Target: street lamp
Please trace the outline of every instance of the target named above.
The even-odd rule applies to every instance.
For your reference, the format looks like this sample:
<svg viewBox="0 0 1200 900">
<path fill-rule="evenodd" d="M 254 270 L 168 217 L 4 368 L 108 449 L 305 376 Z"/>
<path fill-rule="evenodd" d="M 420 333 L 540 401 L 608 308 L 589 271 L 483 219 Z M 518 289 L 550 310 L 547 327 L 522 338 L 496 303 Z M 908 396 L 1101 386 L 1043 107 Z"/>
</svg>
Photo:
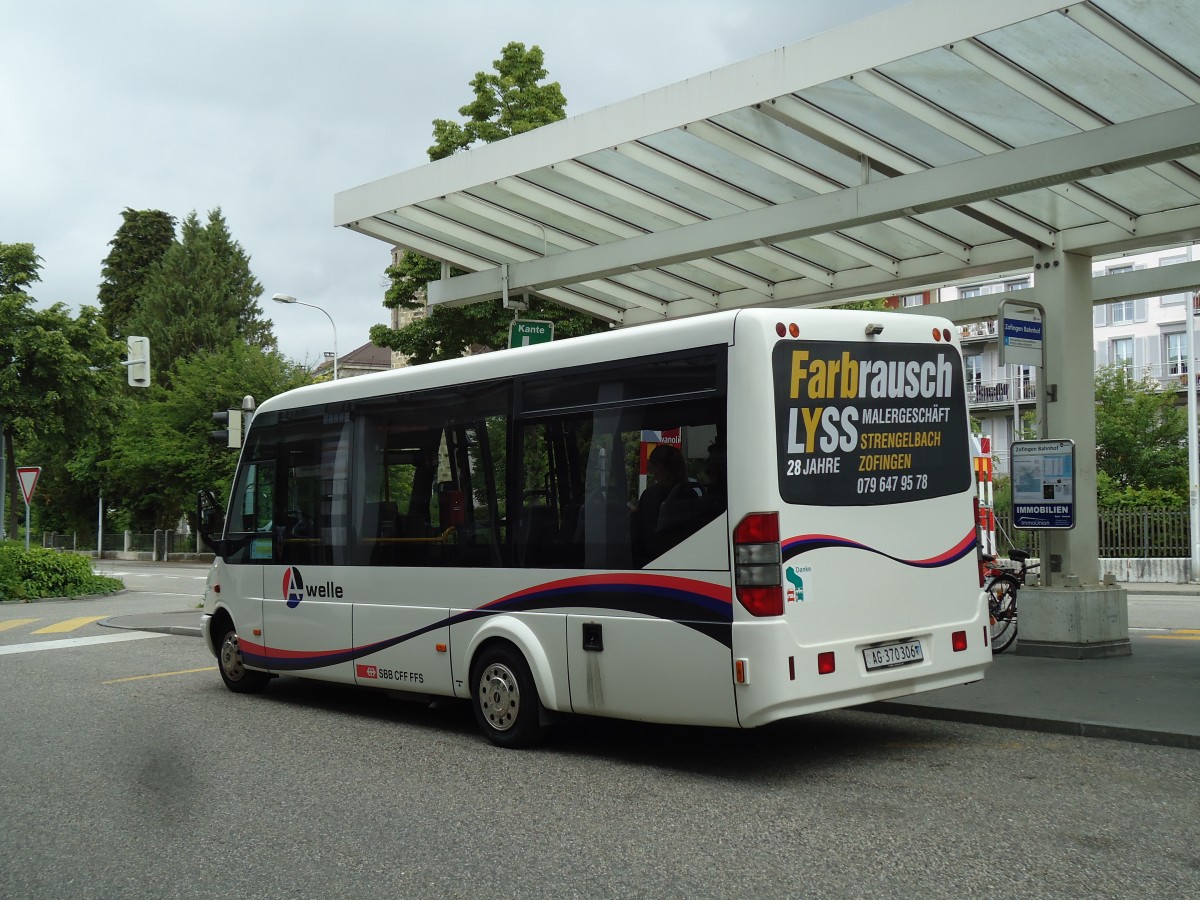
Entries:
<svg viewBox="0 0 1200 900">
<path fill-rule="evenodd" d="M 337 341 L 336 326 L 332 317 L 326 310 L 319 306 L 301 301 L 293 296 L 280 293 L 275 293 L 272 299 L 276 302 L 284 304 L 291 304 L 300 305 L 315 309 L 323 313 L 328 318 L 333 329 L 333 380 L 337 380 L 338 376 L 337 361 Z"/>
</svg>

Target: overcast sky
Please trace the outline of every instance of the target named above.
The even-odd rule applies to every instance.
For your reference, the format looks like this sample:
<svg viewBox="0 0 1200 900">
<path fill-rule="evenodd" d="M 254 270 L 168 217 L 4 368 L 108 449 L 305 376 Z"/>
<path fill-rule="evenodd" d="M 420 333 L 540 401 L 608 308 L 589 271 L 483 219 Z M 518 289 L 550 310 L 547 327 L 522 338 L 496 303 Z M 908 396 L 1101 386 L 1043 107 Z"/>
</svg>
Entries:
<svg viewBox="0 0 1200 900">
<path fill-rule="evenodd" d="M 265 291 L 261 301 L 288 358 L 313 364 L 333 345 L 329 321 L 317 311 L 273 304 L 269 297 L 280 291 L 326 308 L 336 321 L 339 355 L 367 342 L 370 325 L 388 320 L 381 301 L 390 245 L 333 226 L 333 194 L 426 163 L 433 118 L 452 118 L 471 98 L 469 83 L 511 40 L 542 47 L 550 80 L 560 82 L 572 116 L 762 53 L 898 4 L 899 0 L 525 0 L 440 0 L 431 3 L 406 0 L 39 0 L 0 0 L 0 243 L 32 242 L 43 259 L 42 281 L 30 289 L 40 304 L 95 305 L 103 261 L 126 208 L 164 210 L 178 219 L 220 207 Z"/>
</svg>

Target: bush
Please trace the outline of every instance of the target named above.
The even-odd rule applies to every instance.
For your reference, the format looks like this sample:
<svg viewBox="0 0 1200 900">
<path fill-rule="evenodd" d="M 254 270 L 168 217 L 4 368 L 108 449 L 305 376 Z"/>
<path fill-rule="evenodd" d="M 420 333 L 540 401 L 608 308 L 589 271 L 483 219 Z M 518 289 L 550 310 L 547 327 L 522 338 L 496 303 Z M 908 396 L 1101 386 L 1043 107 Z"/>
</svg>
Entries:
<svg viewBox="0 0 1200 900">
<path fill-rule="evenodd" d="M 113 593 L 125 587 L 120 580 L 93 574 L 90 559 L 50 549 L 34 548 L 26 551 L 20 543 L 6 542 L 0 545 L 0 600 L 20 600 L 25 601 L 53 597 L 72 597 Z"/>
</svg>

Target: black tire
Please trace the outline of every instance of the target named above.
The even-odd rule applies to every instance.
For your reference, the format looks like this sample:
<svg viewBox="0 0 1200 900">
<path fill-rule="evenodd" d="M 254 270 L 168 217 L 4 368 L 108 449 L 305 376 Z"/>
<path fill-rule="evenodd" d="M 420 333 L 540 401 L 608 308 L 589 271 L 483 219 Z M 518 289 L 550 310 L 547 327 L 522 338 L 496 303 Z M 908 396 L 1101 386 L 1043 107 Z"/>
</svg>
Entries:
<svg viewBox="0 0 1200 900">
<path fill-rule="evenodd" d="M 223 681 L 228 689 L 237 693 L 254 693 L 262 691 L 271 678 L 267 673 L 246 669 L 242 656 L 236 631 L 230 627 L 225 629 L 218 646 L 218 668 Z"/>
<path fill-rule="evenodd" d="M 988 596 L 991 637 L 991 647 L 994 654 L 1004 652 L 1017 638 L 1017 598 L 1019 583 L 1016 578 L 1008 575 L 997 575 L 989 579 L 985 586 Z"/>
<path fill-rule="evenodd" d="M 511 644 L 495 643 L 484 647 L 473 662 L 471 673 L 472 706 L 480 728 L 492 743 L 505 748 L 527 747 L 542 741 L 546 730 L 541 723 L 541 703 L 530 670 L 522 654 Z"/>
</svg>

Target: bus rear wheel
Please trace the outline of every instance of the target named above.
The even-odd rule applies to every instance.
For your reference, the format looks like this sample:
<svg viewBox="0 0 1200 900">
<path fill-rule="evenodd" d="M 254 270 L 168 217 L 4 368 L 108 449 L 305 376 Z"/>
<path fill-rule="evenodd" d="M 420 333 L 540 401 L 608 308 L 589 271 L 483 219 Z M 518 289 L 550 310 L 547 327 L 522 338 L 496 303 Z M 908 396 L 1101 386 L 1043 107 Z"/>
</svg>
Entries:
<svg viewBox="0 0 1200 900">
<path fill-rule="evenodd" d="M 246 669 L 240 648 L 238 636 L 235 630 L 228 628 L 221 638 L 218 655 L 218 667 L 222 678 L 227 688 L 236 693 L 253 693 L 261 691 L 271 679 L 266 673 Z"/>
<path fill-rule="evenodd" d="M 484 648 L 477 657 L 472 668 L 472 704 L 477 722 L 490 741 L 498 746 L 516 748 L 533 745 L 543 738 L 545 730 L 540 721 L 540 700 L 529 668 L 520 652 L 509 644 L 497 643 Z"/>
</svg>

